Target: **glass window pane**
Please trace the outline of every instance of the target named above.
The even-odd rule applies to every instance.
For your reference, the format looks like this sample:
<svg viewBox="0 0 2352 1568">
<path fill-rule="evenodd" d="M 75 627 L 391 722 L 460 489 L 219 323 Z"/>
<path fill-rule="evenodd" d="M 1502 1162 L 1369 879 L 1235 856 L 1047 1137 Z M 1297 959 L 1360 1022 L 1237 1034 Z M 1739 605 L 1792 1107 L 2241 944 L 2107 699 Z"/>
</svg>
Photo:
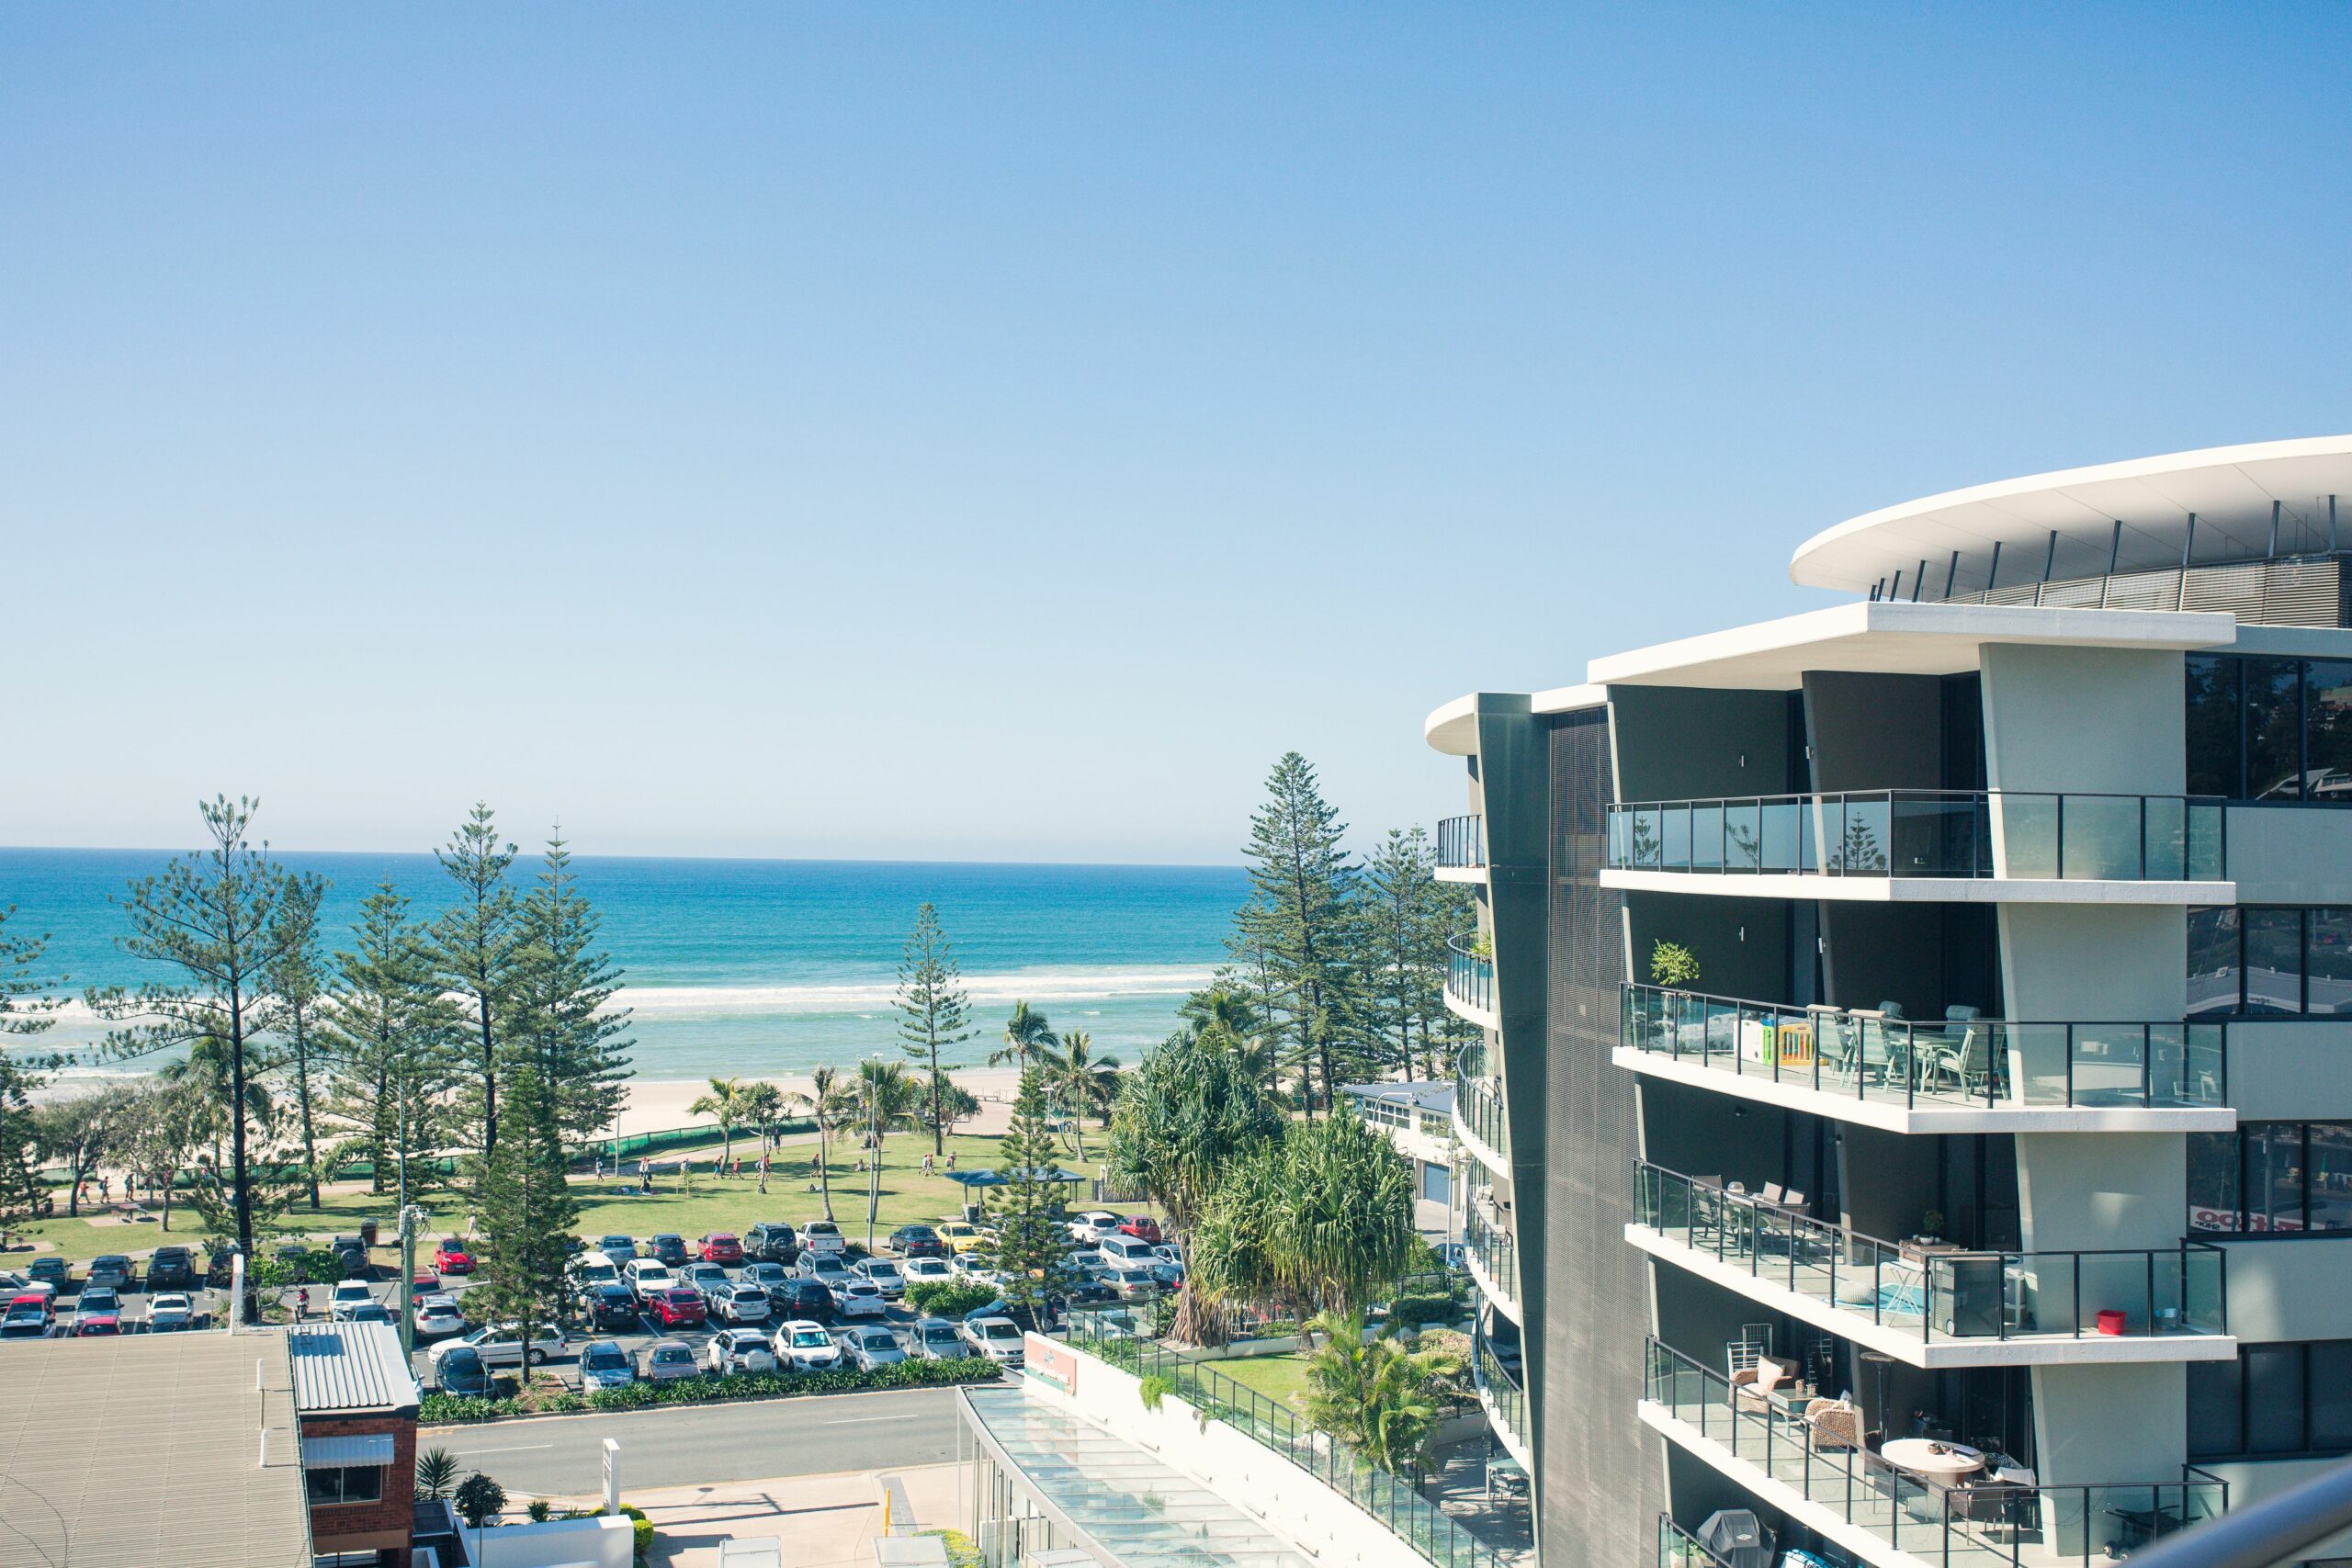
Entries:
<svg viewBox="0 0 2352 1568">
<path fill-rule="evenodd" d="M 2306 663 L 2304 683 L 2307 798 L 2339 801 L 2352 800 L 2352 660 L 2312 660 Z"/>
<path fill-rule="evenodd" d="M 2301 1232 L 2303 1228 L 2303 1129 L 2301 1123 L 2250 1124 L 2243 1129 L 2245 1140 L 2245 1202 L 2248 1229 L 2256 1232 Z"/>
<path fill-rule="evenodd" d="M 2247 794 L 2256 799 L 2294 800 L 2301 796 L 2300 665 L 2295 660 L 2246 659 L 2244 663 Z"/>
<path fill-rule="evenodd" d="M 2239 660 L 2233 657 L 2191 654 L 2187 659 L 2187 789 L 2189 794 L 2238 797 L 2241 793 L 2241 721 L 2239 708 Z"/>
<path fill-rule="evenodd" d="M 2250 1014 L 2296 1013 L 2301 1011 L 2301 969 L 2302 938 L 2301 909 L 2249 908 L 2244 910 L 2245 992 L 2244 1010 Z"/>
<path fill-rule="evenodd" d="M 2352 1450 L 2352 1341 L 2331 1341 L 2309 1345 L 2310 1441 L 2313 1450 Z"/>
<path fill-rule="evenodd" d="M 2188 1156 L 2188 1229 L 2195 1232 L 2230 1234 L 2239 1230 L 2239 1134 L 2233 1133 L 2203 1133 L 2187 1134 Z"/>
<path fill-rule="evenodd" d="M 2188 1010 L 2190 1016 L 2233 1014 L 2239 1010 L 2242 986 L 2240 910 L 2231 908 L 2190 908 L 2188 918 Z"/>
<path fill-rule="evenodd" d="M 2312 1230 L 2352 1231 L 2352 1123 L 2312 1123 L 2309 1128 L 2308 1224 Z"/>
<path fill-rule="evenodd" d="M 2237 1359 L 2194 1363 L 2188 1367 L 2188 1452 L 2192 1459 L 2227 1456 L 2243 1452 L 2242 1417 L 2243 1377 Z"/>
<path fill-rule="evenodd" d="M 2302 1345 L 2293 1344 L 2246 1348 L 2243 1352 L 2247 1452 L 2279 1453 L 2301 1451 L 2306 1443 Z"/>
<path fill-rule="evenodd" d="M 2306 1011 L 2314 1014 L 2352 1014 L 2352 908 L 2311 908 L 2306 914 Z"/>
</svg>

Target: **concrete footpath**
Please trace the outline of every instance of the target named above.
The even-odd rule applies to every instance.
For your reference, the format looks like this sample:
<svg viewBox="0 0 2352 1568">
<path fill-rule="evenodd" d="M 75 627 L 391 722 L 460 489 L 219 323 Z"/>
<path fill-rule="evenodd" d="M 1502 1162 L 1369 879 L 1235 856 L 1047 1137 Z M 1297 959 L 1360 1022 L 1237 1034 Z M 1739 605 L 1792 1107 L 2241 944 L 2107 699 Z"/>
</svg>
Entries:
<svg viewBox="0 0 2352 1568">
<path fill-rule="evenodd" d="M 657 1568 L 716 1568 L 720 1543 L 730 1539 L 780 1539 L 785 1562 L 796 1568 L 872 1568 L 876 1559 L 871 1542 L 885 1529 L 881 1483 L 894 1476 L 901 1484 L 917 1529 L 964 1528 L 967 1504 L 958 1493 L 964 1468 L 952 1463 L 879 1472 L 855 1472 L 628 1491 L 623 1500 L 645 1511 L 657 1531 L 650 1562 Z M 903 1532 L 909 1521 L 894 1520 Z"/>
</svg>

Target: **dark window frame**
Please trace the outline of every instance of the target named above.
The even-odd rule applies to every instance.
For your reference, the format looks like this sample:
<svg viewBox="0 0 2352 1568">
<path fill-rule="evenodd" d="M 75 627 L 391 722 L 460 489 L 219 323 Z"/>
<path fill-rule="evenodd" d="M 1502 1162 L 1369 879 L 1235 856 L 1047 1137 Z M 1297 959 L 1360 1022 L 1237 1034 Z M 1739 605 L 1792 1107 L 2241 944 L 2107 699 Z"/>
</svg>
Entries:
<svg viewBox="0 0 2352 1568">
<path fill-rule="evenodd" d="M 2314 731 L 2314 668 L 2321 668 L 2324 678 L 2332 678 L 2346 660 L 2283 654 L 2189 653 L 2185 659 L 2184 707 L 2188 722 L 2185 746 L 2190 750 L 2188 774 L 2200 783 L 2209 772 L 2219 772 L 2229 786 L 2221 792 L 2231 802 L 2274 806 L 2328 807 L 2352 805 L 2352 790 L 2339 795 L 2314 795 L 2312 774 L 2323 765 L 2315 761 Z M 2295 792 L 2290 795 L 2255 795 L 2251 790 L 2256 742 L 2249 716 L 2258 705 L 2248 702 L 2249 669 L 2259 664 L 2294 666 L 2293 690 L 2286 702 L 2293 709 L 2296 742 Z M 2195 749 L 2208 738 L 2199 734 L 2197 709 L 2189 701 L 2192 682 L 2207 668 L 2216 672 L 2211 697 L 2227 710 L 2230 756 L 2208 759 L 2216 768 L 2200 768 Z M 2339 689 L 2334 683 L 2318 689 Z"/>
<path fill-rule="evenodd" d="M 2196 1171 L 2189 1171 L 2191 1213 L 2188 1217 L 2187 1234 L 2193 1238 L 2226 1237 L 2234 1240 L 2301 1240 L 2352 1237 L 2352 1225 L 2332 1228 L 2314 1226 L 2312 1191 L 2313 1159 L 2312 1132 L 2314 1127 L 2352 1130 L 2352 1121 L 2324 1119 L 2311 1122 L 2242 1122 L 2233 1133 L 2188 1134 L 2191 1139 L 2229 1139 L 2233 1145 L 2234 1173 L 2235 1223 L 2230 1229 L 2201 1226 L 2196 1223 Z M 2258 1202 L 2267 1211 L 2272 1163 L 2266 1159 L 2260 1172 L 2253 1168 L 2252 1154 L 2258 1141 L 2267 1153 L 2281 1130 L 2295 1129 L 2298 1148 L 2292 1167 L 2301 1172 L 2299 1215 L 2293 1228 L 2249 1228 Z"/>
<path fill-rule="evenodd" d="M 2352 1016 L 2352 1011 L 2313 1011 L 2312 994 L 2314 932 L 2329 923 L 2314 918 L 2328 915 L 2339 922 L 2352 919 L 2352 905 L 2258 905 L 2199 906 L 2187 910 L 2188 919 L 2222 910 L 2234 910 L 2238 916 L 2233 935 L 2236 998 L 2233 1007 L 2192 1010 L 2191 1017 L 2200 1019 L 2253 1021 L 2289 1018 L 2339 1018 Z M 2251 1009 L 2248 1004 L 2248 964 L 2249 932 L 2257 917 L 2289 914 L 2296 915 L 2297 992 L 2293 1010 Z"/>
<path fill-rule="evenodd" d="M 307 1499 L 311 1506 L 335 1506 L 377 1504 L 383 1501 L 387 1467 L 380 1465 L 325 1467 L 306 1471 L 305 1488 Z M 373 1490 L 363 1495 L 353 1495 L 354 1476 L 365 1476 L 372 1481 Z M 322 1495 L 322 1480 L 330 1476 L 334 1478 L 332 1496 Z"/>
<path fill-rule="evenodd" d="M 2315 1350 L 2333 1350 L 2352 1355 L 2352 1340 L 2330 1339 L 2243 1344 L 2234 1361 L 2192 1364 L 2188 1397 L 2191 1403 L 2187 1425 L 2189 1435 L 2188 1460 L 2197 1463 L 2336 1457 L 2352 1454 L 2352 1433 L 2341 1443 L 2318 1442 L 2314 1372 Z M 2301 1404 L 2300 1447 L 2256 1449 L 2253 1429 L 2255 1400 L 2249 1396 L 2249 1358 L 2278 1357 L 2292 1353 Z M 2195 1407 L 2200 1378 L 2196 1367 L 2229 1368 L 2234 1375 L 2229 1397 L 2234 1402 L 2234 1410 L 2206 1411 L 2208 1418 L 2218 1414 L 2222 1418 L 2215 1424 L 2235 1430 L 2236 1446 L 2226 1450 L 2199 1447 L 2199 1414 Z"/>
</svg>

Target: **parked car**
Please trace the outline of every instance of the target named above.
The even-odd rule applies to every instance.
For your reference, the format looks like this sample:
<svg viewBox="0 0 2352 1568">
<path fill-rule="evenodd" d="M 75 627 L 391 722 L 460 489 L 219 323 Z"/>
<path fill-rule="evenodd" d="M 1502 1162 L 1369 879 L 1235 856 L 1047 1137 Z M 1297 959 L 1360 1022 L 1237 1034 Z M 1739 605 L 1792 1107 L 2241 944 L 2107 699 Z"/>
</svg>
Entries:
<svg viewBox="0 0 2352 1568">
<path fill-rule="evenodd" d="M 814 1280 L 831 1290 L 837 1291 L 856 1277 L 839 1255 L 808 1250 L 803 1252 L 797 1267 L 802 1277 Z"/>
<path fill-rule="evenodd" d="M 1171 1292 L 1182 1288 L 1185 1279 L 1185 1269 L 1182 1263 L 1155 1259 L 1149 1266 L 1148 1269 L 1157 1284 L 1163 1290 Z"/>
<path fill-rule="evenodd" d="M 742 1240 L 746 1258 L 788 1265 L 796 1260 L 800 1250 L 800 1242 L 793 1225 L 780 1222 L 763 1222 L 752 1226 Z"/>
<path fill-rule="evenodd" d="M 993 1230 L 969 1222 L 957 1220 L 940 1223 L 933 1228 L 954 1253 L 959 1255 L 969 1252 L 992 1249 L 997 1238 Z"/>
<path fill-rule="evenodd" d="M 1070 1235 L 1077 1240 L 1098 1242 L 1104 1236 L 1116 1234 L 1123 1222 L 1121 1216 L 1106 1211 L 1088 1211 L 1071 1217 L 1068 1223 Z"/>
<path fill-rule="evenodd" d="M 492 1392 L 492 1375 L 479 1350 L 463 1339 L 446 1343 L 436 1348 L 429 1359 L 435 1385 L 444 1393 L 456 1395 L 486 1395 Z"/>
<path fill-rule="evenodd" d="M 708 1314 L 717 1321 L 731 1325 L 766 1324 L 774 1314 L 767 1292 L 754 1281 L 723 1283 L 706 1292 Z"/>
<path fill-rule="evenodd" d="M 1152 1244 L 1124 1235 L 1114 1235 L 1101 1240 L 1096 1252 L 1100 1268 L 1148 1268 L 1155 1259 Z"/>
<path fill-rule="evenodd" d="M 726 1269 L 716 1263 L 697 1263 L 689 1264 L 680 1272 L 680 1283 L 707 1296 L 714 1290 L 730 1283 L 731 1278 Z"/>
<path fill-rule="evenodd" d="M 707 1310 L 703 1296 L 690 1287 L 677 1286 L 653 1295 L 647 1303 L 647 1313 L 664 1329 L 699 1325 L 707 1321 Z"/>
<path fill-rule="evenodd" d="M 661 1382 L 696 1378 L 700 1372 L 692 1348 L 682 1340 L 665 1339 L 655 1342 L 646 1352 L 643 1374 L 647 1381 Z"/>
<path fill-rule="evenodd" d="M 888 1327 L 869 1325 L 846 1328 L 838 1335 L 843 1349 L 853 1364 L 861 1370 L 871 1371 L 905 1361 L 909 1357 Z"/>
<path fill-rule="evenodd" d="M 32 1338 L 49 1337 L 54 1323 L 53 1296 L 21 1292 L 9 1302 L 5 1312 L 0 1314 L 0 1338 Z"/>
<path fill-rule="evenodd" d="M 796 1371 L 828 1370 L 839 1367 L 842 1358 L 841 1350 L 826 1329 L 816 1321 L 794 1320 L 779 1325 L 773 1337 L 772 1345 L 779 1359 Z"/>
<path fill-rule="evenodd" d="M 1466 1273 L 1468 1267 L 1468 1248 L 1465 1243 L 1448 1242 L 1435 1246 L 1432 1250 L 1442 1267 L 1451 1271 Z"/>
<path fill-rule="evenodd" d="M 967 1353 L 956 1324 L 945 1317 L 925 1316 L 915 1323 L 910 1332 L 908 1344 L 910 1353 L 919 1359 L 947 1359 L 958 1358 Z"/>
<path fill-rule="evenodd" d="M 628 1285 L 616 1281 L 590 1287 L 580 1293 L 577 1299 L 581 1316 L 593 1329 L 634 1332 L 641 1326 L 641 1311 L 636 1297 Z"/>
<path fill-rule="evenodd" d="M 379 1323 L 392 1325 L 394 1321 L 390 1308 L 381 1302 L 372 1300 L 351 1310 L 345 1320 L 353 1323 Z"/>
<path fill-rule="evenodd" d="M 845 1250 L 846 1244 L 837 1224 L 831 1220 L 810 1221 L 801 1231 L 802 1261 L 810 1253 L 839 1255 Z"/>
<path fill-rule="evenodd" d="M 466 1332 L 468 1324 L 456 1296 L 444 1292 L 435 1292 L 417 1297 L 414 1303 L 415 1334 L 420 1337 L 440 1338 Z"/>
<path fill-rule="evenodd" d="M 653 1297 L 679 1286 L 680 1281 L 666 1265 L 649 1258 L 633 1259 L 622 1268 L 622 1275 L 641 1307 L 648 1305 Z"/>
<path fill-rule="evenodd" d="M 158 1247 L 150 1259 L 147 1269 L 146 1285 L 150 1292 L 171 1291 L 184 1292 L 193 1290 L 198 1282 L 191 1251 L 186 1247 L 172 1245 Z"/>
<path fill-rule="evenodd" d="M 899 1227 L 891 1233 L 887 1241 L 888 1251 L 901 1258 L 923 1257 L 941 1258 L 947 1256 L 950 1250 L 947 1243 L 933 1226 L 921 1224 L 911 1224 Z"/>
<path fill-rule="evenodd" d="M 952 1283 L 957 1277 L 948 1258 L 942 1257 L 922 1257 L 908 1259 L 900 1265 L 900 1271 L 908 1287 L 928 1283 Z"/>
<path fill-rule="evenodd" d="M 1120 1267 L 1107 1270 L 1101 1277 L 1101 1283 L 1121 1300 L 1131 1301 L 1148 1299 L 1160 1293 L 1159 1284 L 1148 1269 L 1137 1267 Z"/>
<path fill-rule="evenodd" d="M 526 1360 L 534 1367 L 570 1351 L 572 1346 L 563 1329 L 551 1325 L 538 1325 L 526 1353 L 521 1343 L 520 1325 L 510 1322 L 484 1325 L 469 1333 L 457 1342 L 472 1348 L 490 1367 L 511 1365 Z"/>
<path fill-rule="evenodd" d="M 701 1238 L 697 1249 L 697 1256 L 702 1261 L 717 1264 L 740 1264 L 745 1260 L 745 1249 L 740 1238 L 732 1233 L 713 1233 Z"/>
<path fill-rule="evenodd" d="M 960 1255 L 956 1260 L 959 1279 L 971 1283 L 985 1285 L 992 1289 L 1000 1289 L 1004 1281 L 1004 1274 L 992 1267 L 974 1261 L 971 1256 Z"/>
<path fill-rule="evenodd" d="M 653 1258 L 673 1268 L 683 1267 L 688 1260 L 688 1250 L 683 1235 L 664 1232 L 650 1238 L 648 1249 Z"/>
<path fill-rule="evenodd" d="M 626 1387 L 638 1380 L 636 1364 L 617 1342 L 607 1338 L 591 1341 L 583 1349 L 580 1359 L 581 1383 L 584 1392 Z"/>
<path fill-rule="evenodd" d="M 348 1280 L 365 1280 L 372 1274 L 372 1263 L 364 1239 L 356 1235 L 344 1235 L 334 1238 L 331 1247 L 339 1278 Z"/>
<path fill-rule="evenodd" d="M 902 1298 L 906 1286 L 906 1279 L 897 1261 L 888 1258 L 868 1258 L 854 1265 L 854 1271 L 876 1286 L 888 1301 Z"/>
<path fill-rule="evenodd" d="M 759 1260 L 747 1263 L 738 1275 L 739 1282 L 755 1286 L 771 1293 L 797 1277 L 781 1263 Z"/>
<path fill-rule="evenodd" d="M 444 1283 L 437 1269 L 434 1267 L 429 1258 L 419 1263 L 411 1281 L 413 1292 L 424 1292 L 440 1291 Z"/>
<path fill-rule="evenodd" d="M 596 1285 L 617 1282 L 620 1277 L 619 1266 L 603 1253 L 592 1251 L 577 1256 L 567 1264 L 567 1274 L 575 1290 L 582 1290 Z"/>
<path fill-rule="evenodd" d="M 119 1292 L 113 1288 L 102 1285 L 85 1284 L 77 1300 L 73 1330 L 76 1336 L 119 1335 L 120 1331 L 120 1302 Z"/>
<path fill-rule="evenodd" d="M 964 1339 L 971 1353 L 982 1356 L 1003 1366 L 1017 1368 L 1023 1364 L 1023 1333 L 1009 1317 L 995 1315 L 967 1322 L 963 1328 Z"/>
<path fill-rule="evenodd" d="M 1151 1245 L 1159 1244 L 1164 1239 L 1158 1221 L 1148 1215 L 1138 1214 L 1126 1217 L 1116 1228 L 1115 1234 Z"/>
<path fill-rule="evenodd" d="M 74 1285 L 70 1266 L 64 1258 L 51 1255 L 35 1258 L 25 1271 L 32 1281 L 49 1285 L 59 1294 L 69 1293 Z"/>
<path fill-rule="evenodd" d="M 456 1236 L 444 1236 L 437 1245 L 433 1258 L 435 1269 L 442 1274 L 470 1274 L 475 1269 L 475 1258 L 470 1241 Z"/>
<path fill-rule="evenodd" d="M 152 1333 L 184 1331 L 193 1327 L 194 1313 L 192 1300 L 187 1294 L 179 1292 L 160 1292 L 150 1297 L 146 1328 Z"/>
<path fill-rule="evenodd" d="M 780 1289 L 770 1291 L 773 1312 L 778 1318 L 787 1320 L 806 1320 L 822 1324 L 831 1324 L 835 1316 L 832 1293 L 830 1288 L 817 1279 L 795 1277 Z"/>
<path fill-rule="evenodd" d="M 331 1320 L 347 1320 L 355 1308 L 372 1303 L 374 1298 L 368 1285 L 361 1280 L 344 1280 L 334 1285 L 327 1302 Z"/>
<path fill-rule="evenodd" d="M 885 1316 L 888 1310 L 887 1300 L 878 1286 L 869 1279 L 854 1277 L 833 1291 L 835 1312 L 840 1317 Z"/>
<path fill-rule="evenodd" d="M 85 1275 L 85 1286 L 103 1286 L 120 1291 L 133 1288 L 135 1281 L 135 1270 L 130 1259 L 126 1255 L 102 1255 L 93 1259 Z"/>
<path fill-rule="evenodd" d="M 637 1246 L 633 1237 L 620 1235 L 606 1235 L 598 1239 L 597 1247 L 617 1268 L 625 1267 L 627 1263 L 637 1257 Z"/>
<path fill-rule="evenodd" d="M 706 1365 L 715 1374 L 774 1372 L 779 1365 L 769 1338 L 759 1331 L 747 1328 L 727 1328 L 713 1335 L 706 1346 Z"/>
</svg>

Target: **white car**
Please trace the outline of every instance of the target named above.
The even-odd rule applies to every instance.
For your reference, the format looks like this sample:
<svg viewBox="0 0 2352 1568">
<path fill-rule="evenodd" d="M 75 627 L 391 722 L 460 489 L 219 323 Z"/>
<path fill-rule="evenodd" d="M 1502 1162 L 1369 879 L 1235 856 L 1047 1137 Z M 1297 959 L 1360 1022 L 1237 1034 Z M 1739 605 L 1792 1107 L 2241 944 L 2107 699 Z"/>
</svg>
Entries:
<svg viewBox="0 0 2352 1568">
<path fill-rule="evenodd" d="M 588 1252 L 574 1258 L 567 1268 L 575 1292 L 601 1284 L 621 1282 L 620 1269 L 610 1257 L 599 1252 Z"/>
<path fill-rule="evenodd" d="M 715 1289 L 731 1283 L 730 1278 L 724 1267 L 717 1264 L 697 1262 L 684 1269 L 681 1283 L 700 1292 L 707 1302 Z"/>
<path fill-rule="evenodd" d="M 964 1339 L 973 1354 L 982 1356 L 1002 1366 L 1020 1368 L 1023 1360 L 1023 1337 L 1018 1326 L 1007 1317 L 984 1317 L 967 1323 L 963 1329 Z"/>
<path fill-rule="evenodd" d="M 1116 1233 L 1122 1220 L 1121 1216 L 1106 1211 L 1087 1211 L 1070 1218 L 1068 1228 L 1073 1239 L 1094 1244 Z"/>
<path fill-rule="evenodd" d="M 334 1321 L 350 1321 L 356 1310 L 374 1303 L 374 1297 L 368 1284 L 361 1280 L 345 1280 L 334 1284 L 329 1300 L 330 1318 Z"/>
<path fill-rule="evenodd" d="M 854 1265 L 854 1271 L 876 1286 L 888 1300 L 897 1300 L 902 1296 L 908 1281 L 899 1262 L 888 1258 L 868 1258 Z"/>
<path fill-rule="evenodd" d="M 482 1326 L 452 1343 L 472 1346 L 486 1366 L 514 1365 L 525 1359 L 533 1367 L 569 1352 L 572 1345 L 561 1328 L 540 1325 L 526 1352 L 522 1346 L 520 1325 L 511 1322 Z"/>
<path fill-rule="evenodd" d="M 731 1325 L 765 1324 L 772 1316 L 772 1303 L 764 1288 L 754 1282 L 727 1282 L 705 1292 L 709 1314 L 713 1319 Z"/>
<path fill-rule="evenodd" d="M 151 1296 L 147 1326 L 150 1333 L 187 1330 L 192 1326 L 194 1310 L 191 1299 L 187 1293 L 166 1292 Z"/>
<path fill-rule="evenodd" d="M 756 1330 L 729 1327 L 714 1334 L 706 1348 L 706 1360 L 709 1371 L 718 1374 L 774 1372 L 779 1365 L 773 1348 L 767 1337 Z"/>
<path fill-rule="evenodd" d="M 415 1332 L 419 1337 L 435 1337 L 464 1332 L 468 1325 L 456 1296 L 449 1293 L 432 1293 L 417 1298 L 414 1308 Z"/>
<path fill-rule="evenodd" d="M 835 1221 L 813 1220 L 802 1228 L 799 1238 L 805 1254 L 811 1253 L 838 1257 L 845 1250 L 846 1243 Z"/>
<path fill-rule="evenodd" d="M 907 1360 L 909 1357 L 888 1327 L 878 1325 L 863 1325 L 843 1329 L 839 1336 L 843 1350 L 859 1370 L 871 1371 Z"/>
<path fill-rule="evenodd" d="M 922 1284 L 953 1282 L 958 1276 L 949 1260 L 936 1258 L 918 1258 L 904 1261 L 899 1266 L 906 1285 L 910 1287 Z"/>
<path fill-rule="evenodd" d="M 641 1307 L 659 1294 L 682 1283 L 667 1266 L 655 1259 L 646 1258 L 632 1259 L 621 1268 L 622 1280 L 629 1286 Z"/>
<path fill-rule="evenodd" d="M 794 1371 L 808 1371 L 836 1369 L 842 1361 L 841 1349 L 824 1327 L 811 1321 L 795 1320 L 780 1325 L 774 1335 L 773 1348 L 778 1359 L 788 1363 Z"/>
<path fill-rule="evenodd" d="M 961 1358 L 968 1353 L 956 1324 L 950 1319 L 935 1316 L 927 1316 L 919 1320 L 910 1331 L 909 1347 L 910 1353 L 918 1359 L 938 1360 Z"/>
<path fill-rule="evenodd" d="M 957 1256 L 955 1261 L 958 1278 L 970 1282 L 1001 1289 L 1006 1276 L 988 1261 L 981 1260 L 977 1255 L 966 1254 Z"/>
<path fill-rule="evenodd" d="M 870 1280 L 861 1277 L 853 1279 L 832 1290 L 836 1313 L 842 1317 L 871 1316 L 877 1317 L 887 1314 L 888 1303 L 879 1287 Z"/>
</svg>

